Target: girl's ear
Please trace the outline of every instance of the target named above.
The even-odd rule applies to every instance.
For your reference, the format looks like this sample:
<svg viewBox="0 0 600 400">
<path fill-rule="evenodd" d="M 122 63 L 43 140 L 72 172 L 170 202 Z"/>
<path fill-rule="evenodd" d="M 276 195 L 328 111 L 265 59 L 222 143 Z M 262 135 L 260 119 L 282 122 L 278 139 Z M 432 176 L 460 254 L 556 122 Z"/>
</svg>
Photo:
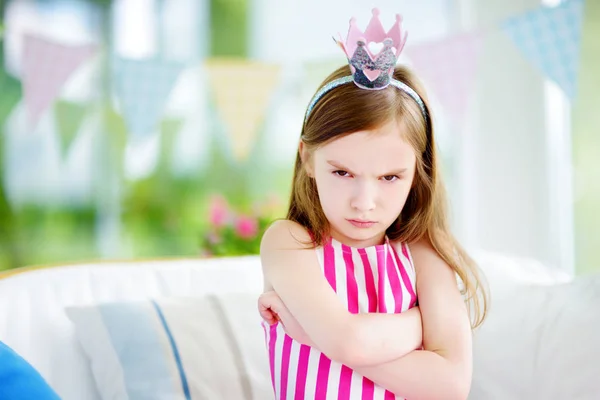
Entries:
<svg viewBox="0 0 600 400">
<path fill-rule="evenodd" d="M 303 141 L 301 140 L 299 144 L 299 152 L 303 167 L 305 171 L 309 177 L 314 177 L 314 176 L 310 155 Z"/>
</svg>

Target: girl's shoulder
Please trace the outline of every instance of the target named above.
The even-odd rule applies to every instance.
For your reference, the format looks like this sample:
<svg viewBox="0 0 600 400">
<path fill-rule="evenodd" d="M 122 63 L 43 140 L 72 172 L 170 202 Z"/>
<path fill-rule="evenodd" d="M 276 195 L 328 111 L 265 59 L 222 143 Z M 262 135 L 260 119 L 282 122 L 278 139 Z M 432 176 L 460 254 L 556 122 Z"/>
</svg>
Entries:
<svg viewBox="0 0 600 400">
<path fill-rule="evenodd" d="M 305 250 L 313 248 L 313 243 L 311 234 L 306 228 L 297 222 L 285 219 L 281 219 L 273 222 L 267 229 L 264 234 L 261 241 L 261 254 L 268 251 L 283 250 Z"/>
<path fill-rule="evenodd" d="M 280 280 L 282 275 L 294 275 L 289 273 L 292 270 L 313 270 L 316 274 L 320 270 L 318 260 L 312 244 L 312 239 L 310 234 L 306 228 L 296 222 L 288 220 L 278 220 L 273 223 L 265 232 L 261 241 L 260 254 L 261 263 L 265 281 L 265 287 L 270 287 L 273 276 L 279 276 Z"/>
</svg>

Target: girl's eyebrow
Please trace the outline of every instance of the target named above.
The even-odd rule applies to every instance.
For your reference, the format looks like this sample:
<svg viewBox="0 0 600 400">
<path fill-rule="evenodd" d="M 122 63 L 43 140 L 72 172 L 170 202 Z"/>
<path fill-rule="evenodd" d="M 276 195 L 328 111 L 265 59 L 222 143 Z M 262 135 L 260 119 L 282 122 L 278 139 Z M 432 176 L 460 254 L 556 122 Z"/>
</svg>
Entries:
<svg viewBox="0 0 600 400">
<path fill-rule="evenodd" d="M 348 171 L 349 169 L 344 166 L 343 165 L 343 164 L 337 161 L 333 160 L 327 160 L 327 163 L 336 168 L 342 169 L 343 170 Z"/>
<path fill-rule="evenodd" d="M 384 176 L 393 175 L 401 175 L 407 172 L 408 169 L 406 168 L 402 168 L 400 169 L 399 169 L 389 172 L 385 174 L 383 174 Z"/>
<path fill-rule="evenodd" d="M 337 161 L 333 160 L 327 160 L 327 163 L 334 167 L 348 172 L 353 172 L 348 168 L 346 167 L 341 163 Z M 383 175 L 381 176 L 397 175 L 401 175 L 407 172 L 408 168 L 401 168 L 396 170 L 394 170 L 380 175 Z"/>
<path fill-rule="evenodd" d="M 328 160 L 327 163 L 334 167 L 334 168 L 348 172 L 354 175 L 356 175 L 355 173 L 341 163 L 337 161 L 333 160 Z"/>
</svg>

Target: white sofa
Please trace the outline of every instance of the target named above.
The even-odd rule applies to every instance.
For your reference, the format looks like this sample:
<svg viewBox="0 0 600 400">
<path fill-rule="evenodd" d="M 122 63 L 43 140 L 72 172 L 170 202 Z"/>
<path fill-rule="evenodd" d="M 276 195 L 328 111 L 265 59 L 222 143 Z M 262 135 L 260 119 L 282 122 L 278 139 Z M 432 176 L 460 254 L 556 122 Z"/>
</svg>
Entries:
<svg viewBox="0 0 600 400">
<path fill-rule="evenodd" d="M 552 271 L 533 261 L 480 252 L 475 255 L 486 274 L 492 293 L 492 304 L 487 322 L 474 336 L 474 379 L 470 398 L 486 400 L 505 399 L 600 399 L 600 279 L 592 277 L 571 280 L 569 276 Z M 32 363 L 64 400 L 98 400 L 102 398 L 97 387 L 98 360 L 90 360 L 89 348 L 84 351 L 73 321 L 67 315 L 65 307 L 92 305 L 109 302 L 144 301 L 150 298 L 181 297 L 203 299 L 208 295 L 244 294 L 246 302 L 258 295 L 263 287 L 258 257 L 250 257 L 100 263 L 65 266 L 27 271 L 0 279 L 0 339 Z M 255 399 L 272 398 L 266 353 L 258 316 L 253 313 L 254 304 L 222 308 L 230 320 L 256 327 L 238 337 L 244 362 L 249 365 L 251 391 L 245 397 Z M 225 373 L 214 363 L 212 373 Z M 213 363 L 209 359 L 198 357 L 198 363 Z M 236 398 L 229 394 L 213 398 Z M 126 397 L 113 394 L 114 399 Z"/>
</svg>

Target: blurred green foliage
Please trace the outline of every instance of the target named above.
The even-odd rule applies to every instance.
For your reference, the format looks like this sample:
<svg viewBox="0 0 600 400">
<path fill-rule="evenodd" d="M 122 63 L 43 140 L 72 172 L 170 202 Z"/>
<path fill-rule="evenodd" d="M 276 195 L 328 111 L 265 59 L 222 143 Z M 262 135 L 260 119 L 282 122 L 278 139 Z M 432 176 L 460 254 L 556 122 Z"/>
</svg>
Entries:
<svg viewBox="0 0 600 400">
<path fill-rule="evenodd" d="M 232 160 L 231 152 L 218 137 L 224 133 L 215 128 L 208 153 L 211 167 L 178 175 L 172 173 L 174 140 L 184 121 L 165 117 L 160 123 L 160 157 L 152 173 L 141 179 L 129 181 L 124 177 L 123 163 L 128 132 L 122 116 L 113 108 L 108 84 L 110 71 L 105 60 L 101 80 L 101 97 L 97 104 L 76 103 L 59 99 L 52 110 L 58 134 L 57 139 L 62 160 L 67 156 L 85 118 L 92 114 L 97 115 L 103 135 L 98 143 L 94 143 L 96 161 L 107 168 L 94 171 L 93 198 L 89 203 L 63 206 L 40 204 L 40 202 L 12 205 L 5 192 L 4 171 L 0 169 L 0 270 L 26 265 L 59 263 L 94 259 L 107 256 L 101 252 L 99 225 L 108 204 L 112 201 L 109 182 L 116 183 L 122 188 L 118 201 L 120 225 L 118 230 L 120 243 L 109 258 L 220 255 L 257 253 L 261 233 L 272 218 L 282 212 L 282 202 L 279 208 L 257 216 L 258 230 L 251 238 L 239 237 L 239 229 L 232 225 L 219 231 L 222 240 L 219 244 L 206 242 L 206 238 L 216 232 L 209 219 L 211 200 L 214 195 L 222 196 L 237 214 L 251 216 L 256 210 L 256 204 L 271 196 L 285 198 L 291 175 L 291 169 L 276 170 L 270 167 L 265 153 L 263 136 L 259 133 L 256 145 L 246 161 Z M 211 55 L 245 57 L 247 46 L 247 0 L 211 0 Z M 21 82 L 8 74 L 4 68 L 4 60 L 0 58 L 0 168 L 5 167 L 4 152 L 6 120 L 22 98 Z M 112 2 L 108 0 L 94 0 L 101 7 L 105 44 L 108 53 L 111 46 L 109 15 Z"/>
<path fill-rule="evenodd" d="M 6 119 L 10 112 L 17 103 L 21 97 L 21 84 L 7 73 L 4 68 L 0 68 L 0 178 L 0 270 L 20 265 L 22 262 L 22 257 L 17 242 L 17 226 L 14 212 L 8 201 L 5 191 L 5 176 L 4 169 L 5 163 L 4 158 L 5 154 L 4 145 L 4 127 Z M 0 66 L 4 66 L 4 43 L 0 38 Z"/>
<path fill-rule="evenodd" d="M 248 27 L 248 0 L 210 0 L 210 17 L 211 23 L 210 38 L 210 53 L 212 56 L 225 57 L 246 57 L 247 53 L 249 36 L 247 31 Z"/>
<path fill-rule="evenodd" d="M 577 239 L 575 243 L 575 266 L 578 274 L 593 273 L 600 271 L 600 235 L 598 234 L 600 225 L 600 214 L 598 210 L 600 203 L 600 164 L 598 156 L 600 152 L 600 114 L 597 110 L 600 90 L 600 51 L 600 1 L 588 1 L 585 5 L 585 10 L 582 29 L 581 56 L 577 97 L 573 105 L 572 117 L 573 157 L 573 174 L 575 190 L 574 202 L 575 232 Z"/>
</svg>

